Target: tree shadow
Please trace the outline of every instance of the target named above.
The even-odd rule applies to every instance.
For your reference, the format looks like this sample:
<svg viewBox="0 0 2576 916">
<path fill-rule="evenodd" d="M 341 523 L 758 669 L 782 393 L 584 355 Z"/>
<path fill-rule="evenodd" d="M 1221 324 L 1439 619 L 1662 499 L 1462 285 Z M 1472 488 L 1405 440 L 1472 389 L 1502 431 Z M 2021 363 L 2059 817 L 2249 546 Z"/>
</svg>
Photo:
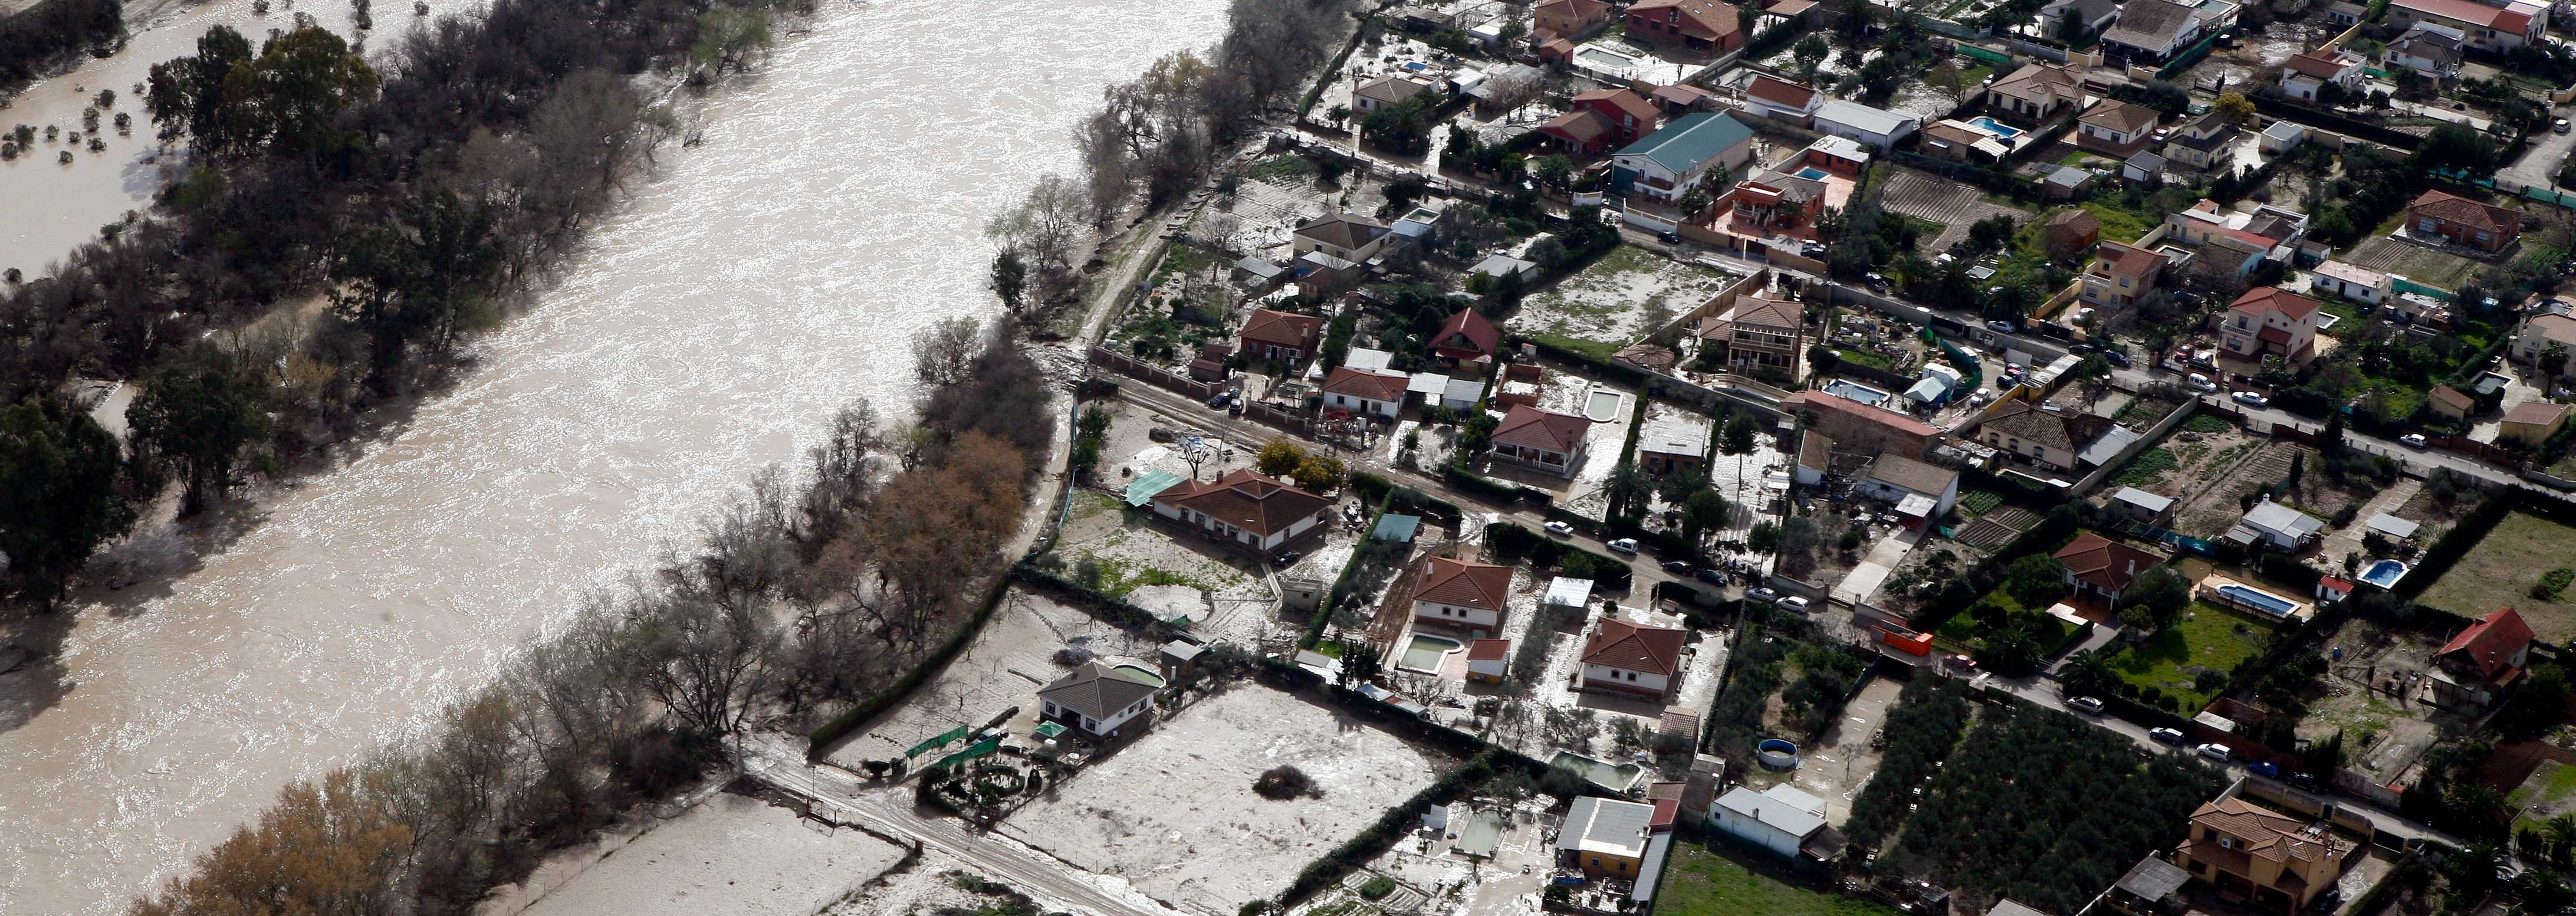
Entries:
<svg viewBox="0 0 2576 916">
<path fill-rule="evenodd" d="M 0 669 L 15 669 L 0 672 L 0 733 L 12 732 L 62 700 L 73 686 L 58 654 L 72 631 L 75 619 L 68 611 L 27 617 L 0 639 Z"/>
</svg>

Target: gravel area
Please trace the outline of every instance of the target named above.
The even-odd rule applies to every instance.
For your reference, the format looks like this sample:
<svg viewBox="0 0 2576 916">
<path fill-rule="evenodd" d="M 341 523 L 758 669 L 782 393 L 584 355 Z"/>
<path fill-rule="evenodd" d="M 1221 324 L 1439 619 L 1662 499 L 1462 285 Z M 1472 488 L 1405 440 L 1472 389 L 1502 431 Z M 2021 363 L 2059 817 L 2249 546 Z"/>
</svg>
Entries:
<svg viewBox="0 0 2576 916">
<path fill-rule="evenodd" d="M 800 818 L 795 812 L 757 799 L 728 793 L 717 795 L 609 851 L 521 911 L 533 916 L 585 916 L 604 913 L 685 912 L 707 916 L 813 913 L 861 888 L 903 859 L 903 849 L 856 830 L 833 828 Z"/>
</svg>

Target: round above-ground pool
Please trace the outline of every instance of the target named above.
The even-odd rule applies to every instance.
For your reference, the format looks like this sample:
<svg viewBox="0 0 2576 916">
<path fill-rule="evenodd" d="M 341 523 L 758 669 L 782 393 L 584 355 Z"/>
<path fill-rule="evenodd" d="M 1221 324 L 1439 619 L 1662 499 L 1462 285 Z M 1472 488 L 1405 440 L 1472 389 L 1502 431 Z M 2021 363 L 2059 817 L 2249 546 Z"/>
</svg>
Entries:
<svg viewBox="0 0 2576 916">
<path fill-rule="evenodd" d="M 1796 768 L 1799 763 L 1798 752 L 1795 744 L 1786 740 L 1773 738 L 1764 740 L 1758 743 L 1756 749 L 1757 760 L 1767 768 L 1784 770 Z"/>
</svg>

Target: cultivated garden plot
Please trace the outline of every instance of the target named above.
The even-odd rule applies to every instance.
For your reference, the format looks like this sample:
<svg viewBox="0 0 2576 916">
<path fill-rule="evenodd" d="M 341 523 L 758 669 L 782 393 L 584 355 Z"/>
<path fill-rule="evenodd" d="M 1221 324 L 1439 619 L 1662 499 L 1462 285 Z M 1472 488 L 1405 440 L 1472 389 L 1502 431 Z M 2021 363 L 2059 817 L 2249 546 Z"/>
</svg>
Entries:
<svg viewBox="0 0 2576 916">
<path fill-rule="evenodd" d="M 2554 570 L 2576 568 L 2576 527 L 2520 511 L 2508 513 L 2485 537 L 2425 591 L 2419 600 L 2424 604 L 2473 619 L 2506 607 L 2515 608 L 2529 624 L 2540 641 L 2562 644 L 2576 635 L 2576 587 L 2560 578 L 2552 599 L 2542 599 L 2533 593 L 2533 588 Z"/>
<path fill-rule="evenodd" d="M 904 858 L 904 849 L 855 829 L 837 829 L 800 818 L 795 811 L 745 796 L 722 792 L 620 846 L 544 895 L 523 911 L 528 916 L 586 916 L 603 913 L 683 912 L 721 916 L 816 912 L 886 872 Z"/>
<path fill-rule="evenodd" d="M 1246 900 L 1280 893 L 1304 867 L 1366 828 L 1389 807 L 1431 784 L 1456 762 L 1416 747 L 1402 738 L 1292 694 L 1246 683 L 1191 705 L 1094 763 L 1002 822 L 1001 831 L 1088 871 L 1122 877 L 1143 892 L 1191 911 L 1232 914 Z M 1276 802 L 1255 793 L 1252 786 L 1265 770 L 1292 763 L 1313 779 L 1321 794 Z"/>
<path fill-rule="evenodd" d="M 1547 290 L 1528 296 L 1504 323 L 1507 331 L 1529 335 L 1548 343 L 1604 358 L 1682 313 L 1700 305 L 1740 278 L 1705 266 L 1679 263 L 1641 247 L 1621 245 Z"/>
</svg>

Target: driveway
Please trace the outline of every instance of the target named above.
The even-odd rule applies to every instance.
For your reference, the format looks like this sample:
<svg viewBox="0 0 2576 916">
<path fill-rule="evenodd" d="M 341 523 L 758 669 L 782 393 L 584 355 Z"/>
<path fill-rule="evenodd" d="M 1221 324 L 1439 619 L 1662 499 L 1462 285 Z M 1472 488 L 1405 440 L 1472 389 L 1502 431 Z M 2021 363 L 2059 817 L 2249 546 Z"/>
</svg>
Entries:
<svg viewBox="0 0 2576 916">
<path fill-rule="evenodd" d="M 2576 146 L 2576 132 L 2564 134 L 2545 132 L 2536 135 L 2537 139 L 2522 156 L 2495 174 L 2500 188 L 2515 185 L 2545 188 L 2557 187 L 2555 177 L 2560 164 Z"/>
</svg>

